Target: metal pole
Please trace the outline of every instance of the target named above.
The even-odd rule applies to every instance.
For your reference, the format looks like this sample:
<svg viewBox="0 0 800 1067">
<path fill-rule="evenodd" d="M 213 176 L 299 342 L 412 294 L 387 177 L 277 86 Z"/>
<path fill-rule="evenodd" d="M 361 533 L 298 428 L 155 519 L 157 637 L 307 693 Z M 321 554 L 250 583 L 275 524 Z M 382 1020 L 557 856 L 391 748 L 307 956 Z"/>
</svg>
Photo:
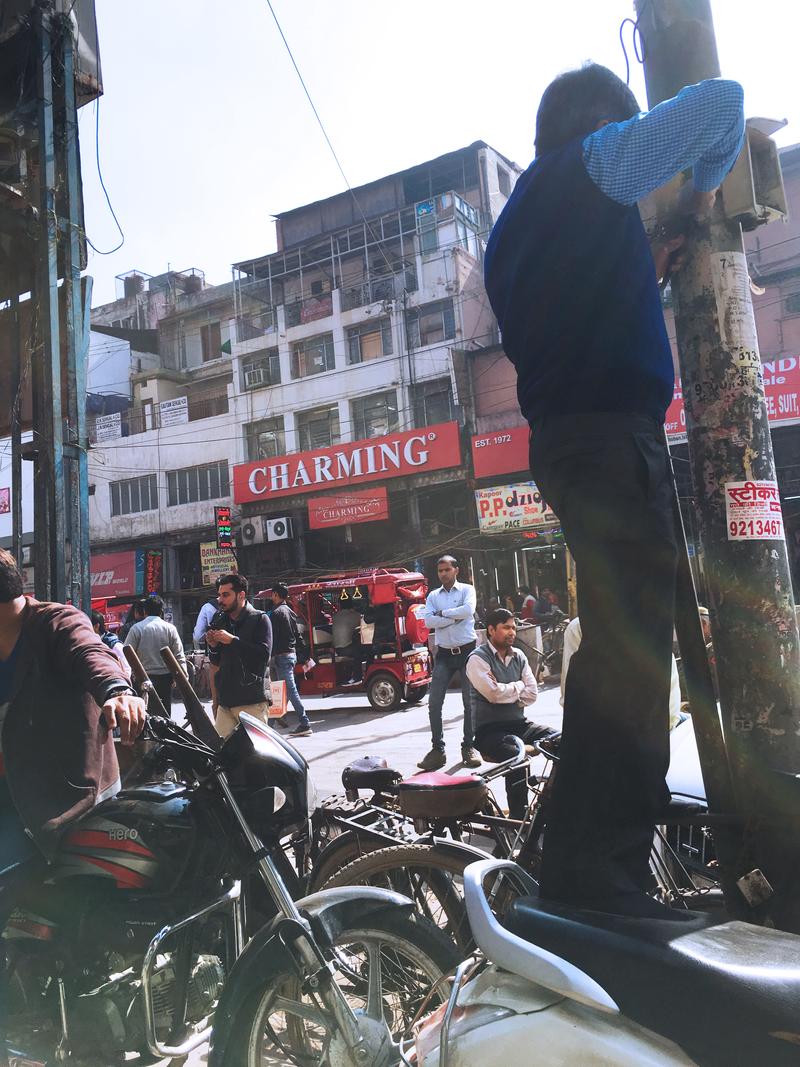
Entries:
<svg viewBox="0 0 800 1067">
<path fill-rule="evenodd" d="M 21 425 L 22 335 L 19 298 L 17 294 L 12 294 L 11 299 L 12 320 L 11 391 L 11 500 L 12 522 L 12 553 L 20 568 L 22 567 L 22 536 L 23 530 L 22 489 Z"/>
<path fill-rule="evenodd" d="M 66 196 L 64 285 L 66 312 L 67 411 L 70 440 L 70 531 L 71 569 L 70 600 L 88 614 L 91 609 L 91 596 L 88 562 L 88 554 L 84 555 L 84 529 L 87 524 L 88 502 L 88 477 L 86 423 L 86 362 L 88 337 L 85 333 L 84 312 L 81 288 L 81 252 L 79 235 L 81 191 L 78 157 L 78 126 L 75 94 L 74 43 L 70 18 L 62 18 L 59 27 L 63 66 L 63 100 L 64 166 L 66 178 Z"/>
<path fill-rule="evenodd" d="M 36 357 L 41 360 L 41 378 L 39 402 L 37 479 L 41 481 L 41 493 L 37 494 L 38 512 L 35 517 L 35 534 L 37 545 L 43 546 L 37 555 L 36 580 L 37 595 L 60 601 L 66 600 L 64 479 L 57 247 L 56 182 L 52 63 L 52 38 L 49 13 L 37 7 L 36 16 L 38 51 L 38 85 L 40 221 L 37 280 L 38 311 L 43 345 Z M 40 574 L 40 566 L 47 559 L 45 574 Z"/>
<path fill-rule="evenodd" d="M 798 819 L 800 791 L 800 657 L 787 552 L 783 535 L 772 527 L 755 530 L 753 540 L 739 540 L 730 527 L 725 503 L 736 483 L 751 483 L 766 494 L 778 489 L 740 224 L 726 218 L 719 197 L 709 220 L 698 224 L 687 242 L 687 262 L 672 280 L 676 325 L 699 533 L 706 559 L 713 638 L 718 671 L 723 727 L 737 804 L 749 822 L 753 858 L 777 892 L 771 906 L 772 917 L 782 925 L 800 928 L 800 901 L 790 873 L 800 854 L 797 838 L 775 828 L 782 819 Z M 684 85 L 720 75 L 709 0 L 636 0 L 645 58 L 645 75 L 649 106 L 675 95 Z"/>
</svg>

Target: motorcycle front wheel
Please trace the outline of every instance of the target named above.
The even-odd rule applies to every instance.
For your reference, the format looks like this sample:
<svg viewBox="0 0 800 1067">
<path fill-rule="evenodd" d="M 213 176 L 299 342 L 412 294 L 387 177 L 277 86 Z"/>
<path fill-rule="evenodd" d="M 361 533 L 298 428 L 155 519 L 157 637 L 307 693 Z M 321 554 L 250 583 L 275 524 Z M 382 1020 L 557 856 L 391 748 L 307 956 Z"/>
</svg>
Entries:
<svg viewBox="0 0 800 1067">
<path fill-rule="evenodd" d="M 386 1023 L 395 1043 L 404 1035 L 432 990 L 426 1009 L 432 1010 L 448 996 L 449 984 L 439 980 L 457 965 L 457 955 L 451 942 L 431 923 L 412 914 L 387 912 L 369 916 L 364 925 L 344 930 L 335 941 L 333 957 L 336 968 L 335 979 L 354 1011 Z M 271 975 L 262 986 L 246 997 L 231 1030 L 235 1036 L 224 1061 L 224 1067 L 282 1067 L 289 1063 L 301 1067 L 326 1067 L 331 1061 L 328 1055 L 336 1041 L 335 1027 L 318 995 L 302 989 L 303 981 L 293 970 Z"/>
</svg>

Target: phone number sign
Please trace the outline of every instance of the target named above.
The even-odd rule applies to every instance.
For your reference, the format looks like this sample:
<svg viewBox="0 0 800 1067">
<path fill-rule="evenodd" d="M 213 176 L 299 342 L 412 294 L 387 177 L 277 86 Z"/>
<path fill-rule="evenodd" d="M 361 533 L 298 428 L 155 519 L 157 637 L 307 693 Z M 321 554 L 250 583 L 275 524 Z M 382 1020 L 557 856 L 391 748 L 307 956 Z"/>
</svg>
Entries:
<svg viewBox="0 0 800 1067">
<path fill-rule="evenodd" d="M 726 516 L 729 540 L 784 540 L 784 534 L 782 514 L 777 483 L 773 481 L 742 481 L 725 483 Z"/>
</svg>

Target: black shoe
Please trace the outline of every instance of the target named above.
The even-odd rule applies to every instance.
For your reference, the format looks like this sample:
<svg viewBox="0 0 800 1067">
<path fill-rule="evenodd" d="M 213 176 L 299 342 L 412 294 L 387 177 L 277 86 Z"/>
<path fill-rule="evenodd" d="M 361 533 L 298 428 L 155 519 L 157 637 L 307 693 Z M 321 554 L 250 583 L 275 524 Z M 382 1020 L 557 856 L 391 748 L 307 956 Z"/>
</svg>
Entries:
<svg viewBox="0 0 800 1067">
<path fill-rule="evenodd" d="M 311 736 L 313 732 L 310 725 L 306 726 L 299 725 L 288 733 L 288 737 L 304 737 Z"/>
<path fill-rule="evenodd" d="M 462 745 L 461 750 L 461 761 L 463 765 L 468 768 L 476 768 L 481 766 L 483 761 L 475 748 L 471 745 Z"/>
<path fill-rule="evenodd" d="M 447 762 L 445 752 L 438 749 L 432 749 L 417 765 L 422 771 L 434 771 L 440 769 L 445 766 Z"/>
</svg>

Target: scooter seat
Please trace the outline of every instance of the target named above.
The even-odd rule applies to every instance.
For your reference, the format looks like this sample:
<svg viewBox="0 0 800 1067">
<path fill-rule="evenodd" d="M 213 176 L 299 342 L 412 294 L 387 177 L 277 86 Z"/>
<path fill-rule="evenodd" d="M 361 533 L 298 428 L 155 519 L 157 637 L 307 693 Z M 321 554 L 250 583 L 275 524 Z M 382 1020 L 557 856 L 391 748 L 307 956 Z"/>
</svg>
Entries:
<svg viewBox="0 0 800 1067">
<path fill-rule="evenodd" d="M 505 922 L 510 931 L 572 963 L 595 979 L 613 998 L 627 1017 L 677 1043 L 698 1063 L 721 1067 L 753 1062 L 778 1067 L 800 1063 L 800 936 L 738 922 L 715 924 L 706 914 L 685 922 L 620 917 L 521 896 L 509 907 Z"/>
<path fill-rule="evenodd" d="M 389 766 L 385 758 L 374 756 L 365 756 L 350 763 L 342 772 L 341 778 L 344 789 L 348 794 L 355 793 L 360 789 L 369 790 L 377 792 L 392 790 L 402 778 L 402 774 Z"/>
<path fill-rule="evenodd" d="M 480 810 L 488 792 L 488 787 L 484 779 L 475 775 L 456 776 L 434 771 L 416 774 L 400 782 L 397 789 L 402 813 L 413 818 L 453 818 L 473 814 Z"/>
</svg>

